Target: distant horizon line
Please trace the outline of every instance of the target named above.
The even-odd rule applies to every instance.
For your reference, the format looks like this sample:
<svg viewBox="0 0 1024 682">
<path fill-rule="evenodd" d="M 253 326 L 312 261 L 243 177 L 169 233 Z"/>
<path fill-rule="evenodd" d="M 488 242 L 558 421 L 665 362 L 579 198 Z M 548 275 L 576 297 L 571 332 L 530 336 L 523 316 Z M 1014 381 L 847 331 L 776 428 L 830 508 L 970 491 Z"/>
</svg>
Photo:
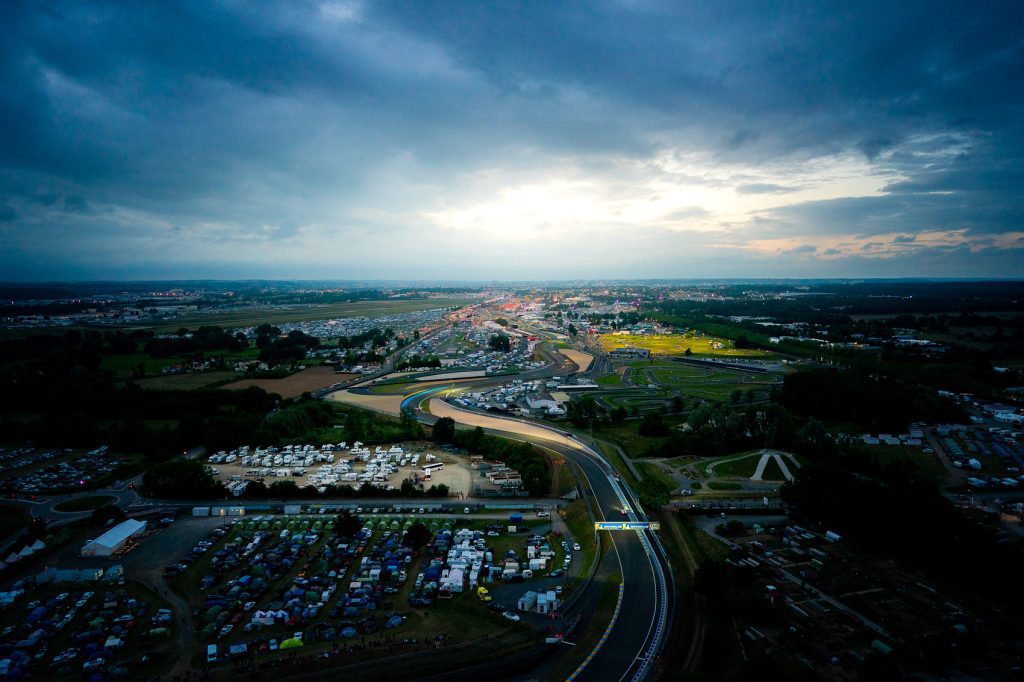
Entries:
<svg viewBox="0 0 1024 682">
<path fill-rule="evenodd" d="M 32 287 L 66 285 L 178 284 L 193 283 L 222 284 L 333 284 L 395 286 L 416 286 L 423 285 L 446 286 L 491 286 L 495 285 L 610 284 L 648 283 L 669 284 L 732 283 L 791 283 L 925 282 L 945 283 L 968 282 L 1024 282 L 1024 276 L 927 277 L 917 276 L 913 277 L 717 277 L 641 278 L 637 277 L 536 279 L 421 279 L 317 278 L 184 278 L 102 279 L 42 280 L 14 280 L 0 281 L 0 288 Z"/>
</svg>

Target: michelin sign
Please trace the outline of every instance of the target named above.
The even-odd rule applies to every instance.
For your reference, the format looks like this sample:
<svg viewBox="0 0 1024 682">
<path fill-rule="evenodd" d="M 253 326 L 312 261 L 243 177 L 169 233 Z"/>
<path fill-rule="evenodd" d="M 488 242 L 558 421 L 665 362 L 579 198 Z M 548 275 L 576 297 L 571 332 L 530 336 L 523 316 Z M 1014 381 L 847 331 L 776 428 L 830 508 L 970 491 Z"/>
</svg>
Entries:
<svg viewBox="0 0 1024 682">
<path fill-rule="evenodd" d="M 649 530 L 656 531 L 660 530 L 660 522 L 643 522 L 635 521 L 613 522 L 604 521 L 606 522 L 595 522 L 595 531 L 618 531 L 641 530 Z"/>
</svg>

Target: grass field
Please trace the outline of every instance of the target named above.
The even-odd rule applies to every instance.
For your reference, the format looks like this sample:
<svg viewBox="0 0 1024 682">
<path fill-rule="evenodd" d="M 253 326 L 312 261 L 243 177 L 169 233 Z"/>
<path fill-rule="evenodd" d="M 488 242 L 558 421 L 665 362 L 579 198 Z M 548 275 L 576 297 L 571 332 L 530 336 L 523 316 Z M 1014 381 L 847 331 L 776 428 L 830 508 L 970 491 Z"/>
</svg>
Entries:
<svg viewBox="0 0 1024 682">
<path fill-rule="evenodd" d="M 72 512 L 91 511 L 103 506 L 113 501 L 115 498 L 105 495 L 90 496 L 75 498 L 59 504 L 54 507 L 55 511 Z"/>
<path fill-rule="evenodd" d="M 769 351 L 745 349 L 736 349 L 730 340 L 713 337 L 677 334 L 614 335 L 607 334 L 597 337 L 606 352 L 618 348 L 636 348 L 649 350 L 652 355 L 684 355 L 688 348 L 694 356 L 713 357 L 766 357 L 771 355 Z"/>
<path fill-rule="evenodd" d="M 565 510 L 564 521 L 574 541 L 580 543 L 582 558 L 577 557 L 577 560 L 583 562 L 574 567 L 577 576 L 586 575 L 592 562 L 596 560 L 597 544 L 594 538 L 594 527 L 582 500 L 576 500 L 568 505 Z"/>
<path fill-rule="evenodd" d="M 132 326 L 132 328 L 161 330 L 204 325 L 217 325 L 227 328 L 256 326 L 265 323 L 276 324 L 337 318 L 366 316 L 371 317 L 421 311 L 453 306 L 460 307 L 468 304 L 476 299 L 462 298 L 438 298 L 434 299 L 372 301 L 317 305 L 313 304 L 299 305 L 286 305 L 267 310 L 228 310 L 183 316 L 170 320 Z"/>
<path fill-rule="evenodd" d="M 878 456 L 881 463 L 894 464 L 898 462 L 907 462 L 917 466 L 926 477 L 941 482 L 947 475 L 947 471 L 937 455 L 924 453 L 920 448 L 905 446 L 879 446 L 871 447 L 870 452 Z M 984 466 L 993 460 L 990 458 L 980 458 Z"/>
<path fill-rule="evenodd" d="M 762 480 L 767 481 L 785 481 L 786 479 L 778 463 L 776 458 L 772 457 L 768 461 L 762 474 Z"/>
<path fill-rule="evenodd" d="M 101 360 L 101 368 L 113 372 L 117 378 L 129 378 L 141 363 L 147 376 L 161 376 L 162 368 L 177 364 L 185 363 L 185 359 L 180 357 L 162 358 L 152 358 L 143 353 L 120 355 L 104 355 Z"/>
<path fill-rule="evenodd" d="M 567 656 L 555 667 L 551 679 L 567 679 L 578 667 L 593 649 L 604 634 L 604 624 L 609 623 L 614 612 L 618 599 L 620 585 L 622 581 L 621 573 L 609 576 L 607 580 L 595 584 L 599 592 L 597 605 L 591 621 L 592 625 L 574 643 L 573 653 Z"/>
<path fill-rule="evenodd" d="M 748 453 L 741 453 L 720 458 L 706 463 L 703 469 L 712 471 L 714 476 L 725 478 L 750 478 L 754 473 L 761 455 L 760 450 Z"/>
<path fill-rule="evenodd" d="M 238 374 L 232 371 L 217 371 L 211 372 L 164 375 L 134 380 L 142 388 L 157 390 L 195 390 L 230 381 L 237 378 Z"/>
<path fill-rule="evenodd" d="M 673 491 L 677 489 L 678 485 L 674 478 L 655 464 L 648 462 L 635 462 L 637 466 L 645 478 L 650 478 L 661 482 L 670 487 Z"/>
<path fill-rule="evenodd" d="M 552 455 L 552 494 L 560 497 L 565 495 L 575 489 L 576 485 L 576 479 L 574 473 L 563 457 Z"/>
<path fill-rule="evenodd" d="M 636 479 L 623 460 L 618 451 L 612 444 L 597 439 L 595 442 L 605 459 L 614 466 L 622 478 L 632 484 L 637 483 Z"/>
<path fill-rule="evenodd" d="M 609 424 L 601 427 L 598 437 L 617 443 L 633 458 L 637 457 L 651 445 L 660 442 L 661 439 L 640 436 L 638 432 L 639 426 L 639 420 L 631 420 L 616 424 Z"/>
<path fill-rule="evenodd" d="M 245 379 L 224 385 L 228 389 L 242 389 L 254 386 L 279 395 L 283 398 L 292 398 L 301 396 L 304 392 L 312 392 L 342 382 L 355 378 L 355 374 L 337 374 L 332 366 L 318 366 L 305 369 L 285 377 L 277 379 Z"/>
<path fill-rule="evenodd" d="M 742 486 L 738 483 L 727 481 L 711 481 L 707 483 L 707 487 L 712 490 L 721 491 L 727 491 L 740 490 Z"/>
</svg>

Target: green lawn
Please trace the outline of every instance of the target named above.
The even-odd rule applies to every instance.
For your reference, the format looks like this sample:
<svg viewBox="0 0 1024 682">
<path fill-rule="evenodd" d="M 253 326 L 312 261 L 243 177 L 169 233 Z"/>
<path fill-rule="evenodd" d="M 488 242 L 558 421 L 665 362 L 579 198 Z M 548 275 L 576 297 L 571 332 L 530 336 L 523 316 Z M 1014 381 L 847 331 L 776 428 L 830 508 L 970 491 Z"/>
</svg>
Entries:
<svg viewBox="0 0 1024 682">
<path fill-rule="evenodd" d="M 771 457 L 767 463 L 762 475 L 762 480 L 769 481 L 785 481 L 786 479 L 775 457 Z M 793 466 L 787 461 L 787 465 L 792 473 Z"/>
<path fill-rule="evenodd" d="M 186 362 L 184 358 L 179 357 L 165 358 L 152 358 L 143 353 L 119 355 L 103 355 L 101 361 L 101 367 L 114 373 L 117 378 L 130 378 L 141 362 L 147 377 L 163 376 L 161 372 L 162 368 Z"/>
<path fill-rule="evenodd" d="M 712 490 L 725 491 L 740 490 L 742 486 L 738 483 L 726 481 L 710 481 L 705 485 Z"/>
<path fill-rule="evenodd" d="M 648 477 L 660 481 L 674 490 L 679 487 L 674 478 L 664 471 L 657 465 L 649 462 L 636 462 L 636 466 L 640 469 L 645 478 Z"/>
<path fill-rule="evenodd" d="M 89 511 L 97 509 L 112 502 L 115 498 L 105 495 L 95 495 L 75 498 L 59 504 L 53 508 L 58 511 L 71 512 Z"/>
<path fill-rule="evenodd" d="M 599 377 L 595 380 L 599 385 L 609 387 L 617 387 L 622 385 L 622 381 L 620 376 L 617 372 L 606 376 Z"/>
<path fill-rule="evenodd" d="M 719 458 L 714 466 L 713 473 L 714 476 L 724 478 L 750 478 L 754 473 L 760 457 L 760 451 L 756 451 L 745 455 L 736 455 L 726 458 Z M 710 463 L 704 465 L 705 471 Z"/>
<path fill-rule="evenodd" d="M 594 441 L 604 457 L 619 473 L 624 479 L 632 484 L 637 483 L 635 478 L 616 449 L 612 444 L 599 440 Z"/>
<path fill-rule="evenodd" d="M 578 576 L 586 575 L 592 562 L 596 560 L 597 546 L 594 531 L 594 527 L 582 500 L 575 500 L 565 510 L 564 520 L 573 540 L 581 545 L 581 551 L 576 554 L 583 554 L 581 559 L 578 555 L 575 561 L 580 563 L 575 566 Z M 575 578 L 571 583 L 575 585 Z"/>
<path fill-rule="evenodd" d="M 550 679 L 566 679 L 573 673 L 597 644 L 604 634 L 605 630 L 611 619 L 618 601 L 619 587 L 622 582 L 621 574 L 614 574 L 595 585 L 600 591 L 597 605 L 589 626 L 584 632 L 574 634 L 575 643 L 572 653 L 561 660 L 553 671 Z"/>
</svg>

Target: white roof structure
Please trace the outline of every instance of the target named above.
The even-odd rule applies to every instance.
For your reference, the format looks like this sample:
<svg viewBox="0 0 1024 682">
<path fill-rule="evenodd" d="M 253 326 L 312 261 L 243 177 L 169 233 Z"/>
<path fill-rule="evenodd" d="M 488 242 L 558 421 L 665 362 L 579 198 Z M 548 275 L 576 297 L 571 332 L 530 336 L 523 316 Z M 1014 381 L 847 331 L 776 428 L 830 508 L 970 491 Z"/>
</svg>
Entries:
<svg viewBox="0 0 1024 682">
<path fill-rule="evenodd" d="M 35 551 L 37 551 L 45 548 L 46 546 L 41 540 L 37 539 L 30 547 Z"/>
<path fill-rule="evenodd" d="M 130 537 L 145 529 L 147 523 L 134 519 L 129 519 L 115 526 L 93 541 L 95 544 L 113 549 L 119 547 Z"/>
</svg>

